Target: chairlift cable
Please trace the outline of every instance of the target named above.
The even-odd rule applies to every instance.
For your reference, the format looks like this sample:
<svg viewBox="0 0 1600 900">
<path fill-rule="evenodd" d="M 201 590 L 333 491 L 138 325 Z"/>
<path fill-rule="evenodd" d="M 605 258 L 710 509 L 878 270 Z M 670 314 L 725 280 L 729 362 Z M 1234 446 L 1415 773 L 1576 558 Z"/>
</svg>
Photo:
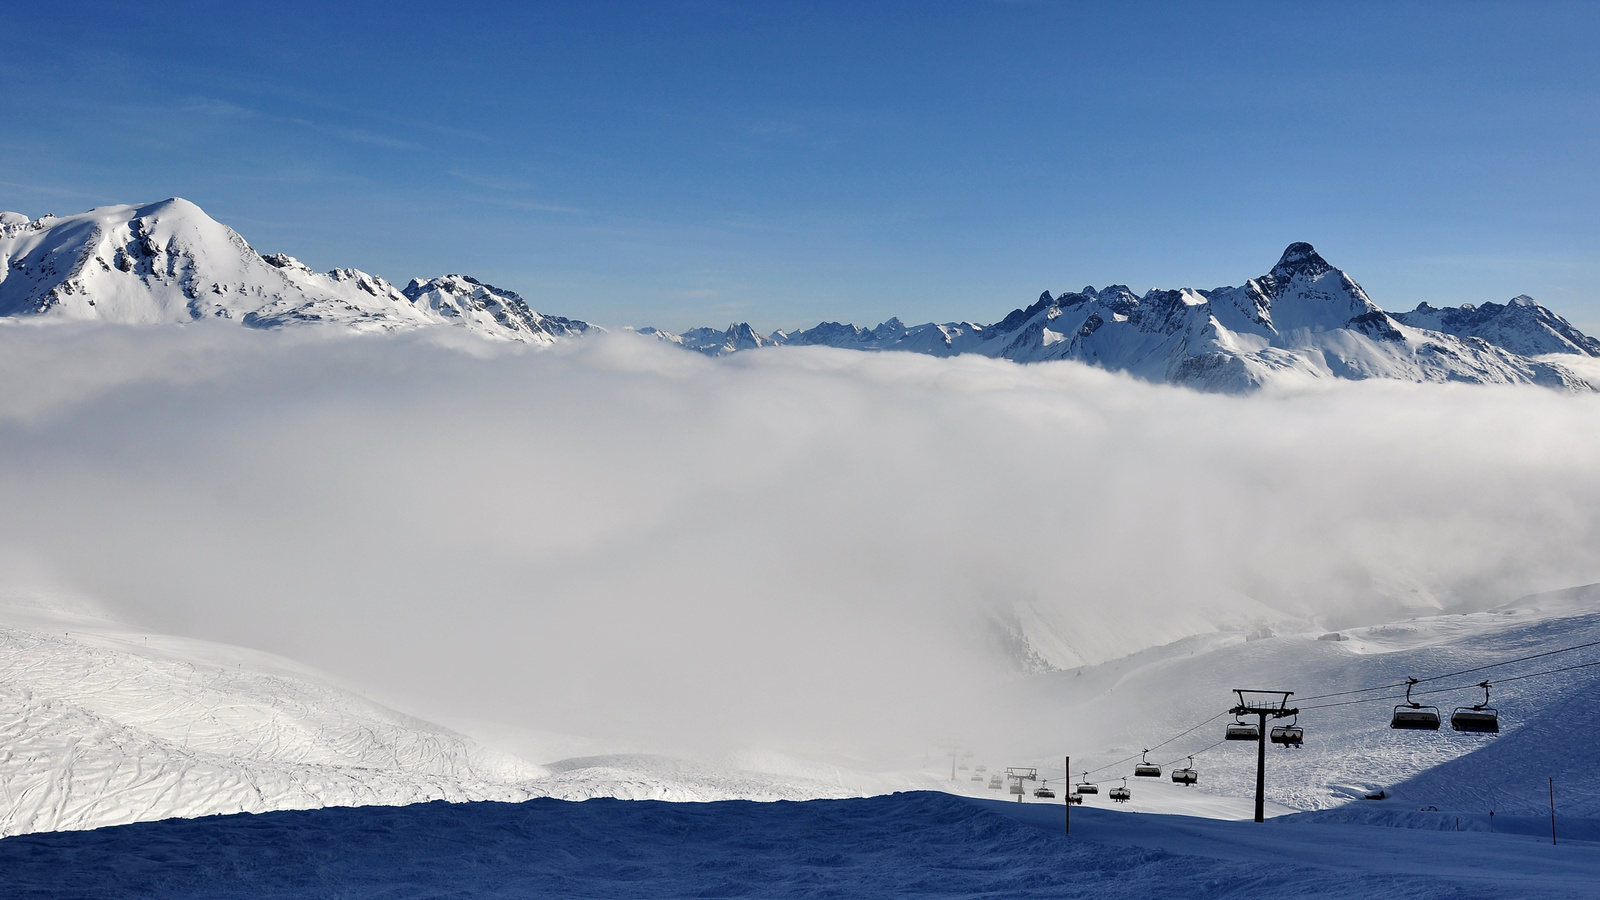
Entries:
<svg viewBox="0 0 1600 900">
<path fill-rule="evenodd" d="M 1416 680 L 1413 684 L 1427 683 L 1498 667 L 1592 647 L 1600 646 L 1600 640 L 1543 652 Z M 1407 681 L 1299 698 L 1297 705 L 1310 700 L 1325 699 L 1407 686 Z M 1496 683 L 1505 683 L 1591 667 L 1600 666 L 1600 660 L 1551 670 L 1496 679 Z M 1402 699 L 1398 694 L 1299 707 L 1303 711 Z M 1151 747 L 1145 753 L 1172 743 L 1229 714 L 1224 711 Z M 1083 773 L 1084 777 L 1116 768 L 1141 757 L 1144 753 L 1132 755 L 1098 768 L 1087 770 Z M 1421 695 L 1458 691 L 1479 685 L 1473 684 L 1415 692 Z M 1200 751 L 1196 755 L 1214 749 L 1224 741 Z M 1070 772 L 1061 780 L 1070 783 Z"/>
<path fill-rule="evenodd" d="M 1574 670 L 1600 666 L 1600 660 L 1586 663 L 1549 670 L 1496 679 L 1495 684 L 1501 684 L 1560 673 Z M 1389 696 L 1366 698 L 1300 708 L 1303 710 L 1318 709 L 1373 702 L 1400 700 L 1404 699 L 1402 694 Z M 1459 685 L 1416 692 L 1417 696 L 1436 693 L 1448 693 L 1479 686 L 1478 683 Z M 1432 679 L 1419 679 L 1419 684 L 1423 681 Z"/>
<path fill-rule="evenodd" d="M 1588 643 L 1560 649 L 1547 651 L 1515 659 L 1498 662 L 1423 679 L 1418 679 L 1418 683 L 1422 683 L 1439 680 L 1501 666 L 1590 647 L 1600 646 L 1600 641 Z"/>
<path fill-rule="evenodd" d="M 1174 742 L 1230 713 L 1222 712 L 1184 731 L 1153 746 L 1144 752 L 1153 750 Z M 1085 775 L 1097 773 L 1118 767 L 1143 755 L 1144 754 L 1135 754 L 1102 767 L 1085 771 Z"/>
<path fill-rule="evenodd" d="M 1227 740 L 1219 741 L 1208 747 L 1198 750 L 1191 754 L 1186 754 L 1162 765 L 1169 767 L 1173 766 L 1186 759 L 1190 759 L 1201 755 L 1227 743 Z"/>
<path fill-rule="evenodd" d="M 1517 658 L 1501 661 L 1450 673 L 1418 679 L 1417 683 L 1426 683 L 1497 667 L 1591 647 L 1600 646 L 1600 640 L 1578 645 L 1546 651 Z M 1391 688 L 1405 687 L 1406 681 L 1394 683 L 1300 698 L 1298 702 L 1310 701 Z"/>
</svg>

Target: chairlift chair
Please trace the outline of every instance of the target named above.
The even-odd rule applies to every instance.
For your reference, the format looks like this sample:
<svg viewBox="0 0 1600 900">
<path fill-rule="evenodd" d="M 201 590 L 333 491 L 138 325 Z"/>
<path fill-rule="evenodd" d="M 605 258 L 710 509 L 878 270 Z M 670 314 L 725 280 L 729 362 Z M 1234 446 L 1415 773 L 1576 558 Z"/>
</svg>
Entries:
<svg viewBox="0 0 1600 900">
<path fill-rule="evenodd" d="M 976 782 L 980 782 L 984 780 L 984 776 L 980 773 L 975 772 L 971 775 L 970 780 Z"/>
<path fill-rule="evenodd" d="M 1053 799 L 1056 795 L 1052 789 L 1046 785 L 1041 785 L 1033 791 L 1033 795 L 1037 798 L 1046 799 Z"/>
<path fill-rule="evenodd" d="M 1108 793 L 1111 800 L 1118 803 L 1123 803 L 1131 800 L 1131 792 L 1126 785 L 1126 778 L 1123 778 L 1123 786 L 1111 788 Z"/>
<path fill-rule="evenodd" d="M 1083 796 L 1079 793 L 1070 793 L 1067 798 L 1067 803 L 1075 805 L 1082 805 L 1084 801 Z"/>
<path fill-rule="evenodd" d="M 1001 777 L 997 774 L 991 778 L 988 785 L 990 789 L 999 789 L 1003 787 L 1003 783 Z"/>
<path fill-rule="evenodd" d="M 1275 726 L 1270 730 L 1269 739 L 1272 743 L 1281 745 L 1286 748 L 1302 746 L 1303 742 L 1303 729 L 1297 725 L 1297 716 L 1289 725 L 1281 725 Z"/>
<path fill-rule="evenodd" d="M 1460 732 L 1479 733 L 1499 733 L 1498 711 L 1488 705 L 1490 684 L 1486 681 L 1477 685 L 1484 689 L 1485 697 L 1483 703 L 1468 707 L 1459 707 L 1454 710 L 1450 720 L 1453 730 Z"/>
<path fill-rule="evenodd" d="M 1020 796 L 1024 794 L 1025 790 L 1020 779 L 1012 782 L 1009 789 L 1009 793 Z"/>
<path fill-rule="evenodd" d="M 1237 718 L 1234 722 L 1228 724 L 1225 733 L 1225 740 L 1232 741 L 1258 741 L 1260 736 L 1259 728 L 1256 724 L 1247 722 Z"/>
<path fill-rule="evenodd" d="M 1150 777 L 1159 778 L 1162 773 L 1160 766 L 1156 764 L 1149 763 L 1147 759 L 1148 750 L 1144 750 L 1142 756 L 1142 761 L 1134 767 L 1134 775 L 1137 777 Z"/>
<path fill-rule="evenodd" d="M 1099 792 L 1097 784 L 1088 781 L 1087 777 L 1089 773 L 1086 770 L 1083 774 L 1084 780 L 1076 785 L 1076 793 L 1081 795 L 1088 794 L 1098 794 Z"/>
<path fill-rule="evenodd" d="M 1394 707 L 1391 723 L 1391 729 L 1416 730 L 1438 730 L 1440 726 L 1440 715 L 1437 707 L 1427 706 L 1411 700 L 1411 689 L 1419 681 L 1412 676 L 1407 683 L 1405 703 Z"/>
<path fill-rule="evenodd" d="M 1175 783 L 1182 784 L 1188 786 L 1196 784 L 1198 780 L 1198 773 L 1193 767 L 1193 756 L 1188 757 L 1188 767 L 1173 770 L 1171 774 L 1171 780 Z"/>
</svg>

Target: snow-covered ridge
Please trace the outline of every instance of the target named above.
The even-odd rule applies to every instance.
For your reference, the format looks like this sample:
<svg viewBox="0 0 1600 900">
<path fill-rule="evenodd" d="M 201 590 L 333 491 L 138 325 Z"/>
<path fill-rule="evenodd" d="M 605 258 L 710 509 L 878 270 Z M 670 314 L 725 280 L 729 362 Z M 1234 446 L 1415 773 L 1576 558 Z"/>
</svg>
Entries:
<svg viewBox="0 0 1600 900">
<path fill-rule="evenodd" d="M 179 323 L 211 319 L 229 320 L 260 328 L 312 325 L 332 326 L 358 332 L 390 332 L 440 326 L 456 326 L 486 338 L 544 345 L 594 328 L 586 322 L 536 313 L 520 296 L 461 275 L 413 281 L 402 290 L 380 277 L 346 267 L 319 274 L 289 255 L 259 255 L 243 238 L 189 201 L 175 198 L 152 204 L 102 207 L 69 217 L 44 216 L 34 221 L 15 213 L 0 213 L 0 318 L 29 316 L 139 324 Z"/>
<path fill-rule="evenodd" d="M 1523 295 L 1505 305 L 1437 309 L 1424 304 L 1409 313 L 1390 314 L 1376 305 L 1353 279 L 1321 257 L 1309 243 L 1291 243 L 1271 271 L 1234 288 L 1151 290 L 1141 297 L 1122 284 L 1059 294 L 1042 293 L 1036 302 L 988 326 L 967 322 L 906 326 L 895 317 L 871 329 L 829 321 L 806 330 L 761 336 L 743 322 L 720 331 L 701 327 L 678 336 L 648 328 L 643 332 L 712 356 L 773 345 L 814 345 L 863 350 L 902 350 L 940 356 L 974 353 L 1021 362 L 1075 360 L 1157 381 L 1220 391 L 1246 391 L 1283 376 L 1493 384 L 1538 384 L 1567 390 L 1592 391 L 1592 386 L 1565 365 L 1532 357 L 1550 354 L 1600 355 L 1600 342 L 1584 335 L 1559 315 Z"/>
<path fill-rule="evenodd" d="M 432 801 L 621 798 L 703 802 L 739 798 L 768 800 L 855 796 L 937 784 L 936 778 L 847 779 L 841 771 L 775 772 L 771 761 L 733 761 L 717 766 L 643 754 L 614 754 L 555 760 L 545 767 L 450 729 L 382 706 L 293 661 L 241 647 L 125 630 L 92 611 L 69 612 L 52 606 L 16 607 L 0 594 L 0 837 L 40 831 L 76 830 L 167 818 L 333 806 L 396 805 Z"/>
</svg>

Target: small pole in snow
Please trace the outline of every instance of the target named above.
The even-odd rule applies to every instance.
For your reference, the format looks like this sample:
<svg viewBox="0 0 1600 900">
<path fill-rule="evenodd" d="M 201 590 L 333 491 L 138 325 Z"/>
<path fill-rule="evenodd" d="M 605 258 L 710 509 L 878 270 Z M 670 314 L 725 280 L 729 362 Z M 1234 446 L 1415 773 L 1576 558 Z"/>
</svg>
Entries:
<svg viewBox="0 0 1600 900">
<path fill-rule="evenodd" d="M 1064 835 L 1070 836 L 1071 783 L 1070 778 L 1070 756 L 1065 756 L 1064 761 L 1064 781 L 1062 791 L 1065 810 L 1065 822 Z"/>
<path fill-rule="evenodd" d="M 1490 809 L 1489 814 L 1489 829 L 1490 833 L 1494 833 L 1493 823 L 1494 825 L 1494 811 Z"/>
<path fill-rule="evenodd" d="M 1552 844 L 1556 845 L 1556 828 L 1555 813 L 1553 799 L 1553 777 L 1549 777 L 1549 789 L 1551 816 Z"/>
</svg>

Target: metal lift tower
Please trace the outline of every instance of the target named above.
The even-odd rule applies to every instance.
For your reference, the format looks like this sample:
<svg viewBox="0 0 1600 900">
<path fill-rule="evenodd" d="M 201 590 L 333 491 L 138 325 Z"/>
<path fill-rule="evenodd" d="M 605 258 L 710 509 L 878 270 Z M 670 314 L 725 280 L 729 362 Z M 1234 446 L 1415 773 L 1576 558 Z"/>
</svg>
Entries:
<svg viewBox="0 0 1600 900">
<path fill-rule="evenodd" d="M 1299 710 L 1288 706 L 1288 699 L 1294 692 L 1262 690 L 1235 689 L 1239 702 L 1230 712 L 1236 716 L 1251 714 L 1259 715 L 1258 730 L 1258 757 L 1255 806 L 1255 822 L 1264 822 L 1264 792 L 1266 749 L 1268 730 L 1266 722 L 1269 717 L 1280 718 L 1297 715 Z"/>
</svg>

